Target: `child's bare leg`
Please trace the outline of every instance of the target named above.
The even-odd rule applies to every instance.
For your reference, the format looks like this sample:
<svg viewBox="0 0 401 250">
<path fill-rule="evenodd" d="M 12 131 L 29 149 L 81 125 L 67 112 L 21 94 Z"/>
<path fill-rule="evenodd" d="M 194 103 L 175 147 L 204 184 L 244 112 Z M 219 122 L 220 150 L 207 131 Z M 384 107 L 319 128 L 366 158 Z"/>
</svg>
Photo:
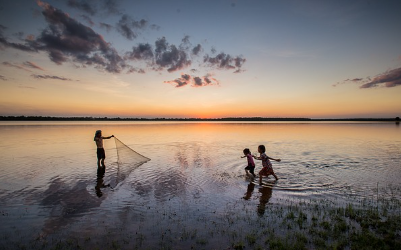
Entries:
<svg viewBox="0 0 401 250">
<path fill-rule="evenodd" d="M 278 180 L 278 176 L 277 178 L 276 174 L 273 173 L 273 177 L 274 176 L 276 180 Z"/>
<path fill-rule="evenodd" d="M 261 185 L 262 181 L 262 175 L 259 175 L 259 182 Z"/>
</svg>

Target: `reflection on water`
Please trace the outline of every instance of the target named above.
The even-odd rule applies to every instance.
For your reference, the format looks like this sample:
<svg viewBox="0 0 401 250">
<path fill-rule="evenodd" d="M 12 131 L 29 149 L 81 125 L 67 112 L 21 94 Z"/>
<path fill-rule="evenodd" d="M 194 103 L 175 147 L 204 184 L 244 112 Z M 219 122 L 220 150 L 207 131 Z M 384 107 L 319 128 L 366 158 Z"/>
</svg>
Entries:
<svg viewBox="0 0 401 250">
<path fill-rule="evenodd" d="M 247 186 L 247 190 L 244 197 L 242 197 L 246 200 L 249 200 L 252 196 L 256 185 L 258 191 L 259 203 L 257 206 L 257 212 L 258 216 L 262 217 L 265 214 L 266 206 L 269 202 L 270 198 L 272 197 L 273 187 L 267 186 L 260 186 L 256 184 L 251 181 Z"/>
<path fill-rule="evenodd" d="M 110 187 L 110 184 L 104 184 L 104 180 L 103 179 L 105 174 L 106 168 L 105 166 L 98 166 L 97 171 L 97 177 L 95 189 L 96 190 L 96 194 L 99 198 L 100 197 L 103 195 L 102 190 L 103 188 Z"/>
<path fill-rule="evenodd" d="M 87 191 L 87 186 L 89 183 L 81 181 L 77 182 L 74 186 L 70 186 L 61 179 L 54 179 L 50 184 L 47 190 L 46 190 L 38 197 L 40 202 L 41 207 L 49 213 L 44 223 L 43 232 L 50 233 L 63 227 L 73 222 L 75 218 L 79 217 L 90 211 L 90 209 L 100 206 L 101 200 L 96 198 Z"/>
<path fill-rule="evenodd" d="M 184 231 L 201 227 L 202 218 L 206 217 L 213 221 L 227 213 L 241 213 L 241 210 L 230 211 L 231 204 L 242 202 L 253 206 L 255 215 L 262 217 L 270 216 L 267 211 L 270 204 L 279 204 L 285 200 L 297 201 L 317 199 L 328 200 L 334 203 L 352 202 L 354 198 L 369 198 L 379 195 L 401 198 L 399 182 L 401 175 L 401 128 L 393 123 L 160 123 L 129 122 L 125 123 L 76 123 L 48 123 L 31 125 L 27 123 L 0 125 L 0 156 L 2 163 L 0 181 L 0 206 L 4 215 L 0 224 L 0 233 L 12 235 L 16 229 L 21 234 L 30 234 L 35 231 L 51 234 L 74 232 L 80 235 L 102 235 L 98 228 L 107 221 L 112 221 L 133 232 L 140 232 L 151 237 L 160 233 L 161 228 L 167 229 L 173 219 Z M 240 157 L 244 147 L 256 153 L 259 144 L 266 144 L 267 155 L 282 159 L 281 163 L 273 162 L 273 167 L 280 180 L 270 186 L 260 186 L 249 181 L 244 174 L 245 159 Z M 93 133 L 98 128 L 106 134 L 114 134 L 129 147 L 152 160 L 134 166 L 127 172 L 121 172 L 121 168 L 131 166 L 118 164 L 116 146 L 113 140 L 105 140 L 104 145 L 107 155 L 106 168 L 97 168 Z M 261 162 L 256 162 L 256 174 L 261 168 Z M 269 182 L 272 178 L 263 180 Z"/>
<path fill-rule="evenodd" d="M 266 206 L 266 205 L 269 201 L 272 196 L 272 188 L 270 187 L 261 187 L 263 188 L 259 188 L 260 198 L 260 202 L 257 209 L 258 213 L 259 216 L 263 216 L 265 214 Z"/>
</svg>

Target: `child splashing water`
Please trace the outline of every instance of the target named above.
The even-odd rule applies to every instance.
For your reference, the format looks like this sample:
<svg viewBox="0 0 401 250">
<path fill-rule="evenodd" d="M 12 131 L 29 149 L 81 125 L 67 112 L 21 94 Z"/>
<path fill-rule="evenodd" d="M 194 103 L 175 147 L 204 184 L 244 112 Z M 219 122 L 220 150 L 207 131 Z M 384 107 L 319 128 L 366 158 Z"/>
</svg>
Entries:
<svg viewBox="0 0 401 250">
<path fill-rule="evenodd" d="M 262 176 L 266 176 L 273 175 L 277 181 L 278 179 L 278 178 L 274 172 L 270 160 L 273 160 L 279 162 L 282 160 L 280 159 L 275 159 L 270 157 L 265 154 L 266 150 L 264 145 L 259 145 L 258 150 L 258 151 L 260 154 L 260 156 L 258 158 L 255 154 L 254 158 L 258 160 L 262 160 L 263 169 L 259 172 L 259 183 L 261 186 L 262 182 Z"/>
<path fill-rule="evenodd" d="M 253 177 L 257 176 L 254 174 L 255 164 L 253 160 L 252 155 L 249 149 L 247 148 L 246 147 L 243 151 L 244 154 L 245 155 L 240 157 L 242 158 L 246 157 L 248 162 L 248 164 L 246 168 L 245 166 L 246 175 L 249 175 L 248 171 L 248 169 L 250 173 L 251 173 Z"/>
</svg>

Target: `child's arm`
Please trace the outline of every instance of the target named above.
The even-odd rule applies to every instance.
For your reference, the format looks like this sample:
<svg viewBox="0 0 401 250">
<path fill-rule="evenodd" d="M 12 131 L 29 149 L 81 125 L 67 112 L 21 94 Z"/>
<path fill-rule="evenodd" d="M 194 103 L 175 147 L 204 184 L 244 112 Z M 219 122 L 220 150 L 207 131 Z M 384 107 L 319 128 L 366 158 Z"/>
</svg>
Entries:
<svg viewBox="0 0 401 250">
<path fill-rule="evenodd" d="M 113 135 L 112 135 L 108 137 L 102 137 L 102 139 L 109 139 L 115 136 Z"/>
<path fill-rule="evenodd" d="M 279 162 L 282 160 L 278 158 L 279 159 L 275 159 L 268 156 L 269 159 Z"/>
</svg>

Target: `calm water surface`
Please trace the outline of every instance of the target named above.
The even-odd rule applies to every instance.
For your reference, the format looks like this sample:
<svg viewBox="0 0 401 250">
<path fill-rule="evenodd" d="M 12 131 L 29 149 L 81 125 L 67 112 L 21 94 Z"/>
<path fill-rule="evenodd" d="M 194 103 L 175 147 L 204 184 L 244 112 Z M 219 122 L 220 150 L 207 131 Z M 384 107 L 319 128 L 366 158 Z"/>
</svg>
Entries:
<svg viewBox="0 0 401 250">
<path fill-rule="evenodd" d="M 1 122 L 0 127 L 0 156 L 1 162 L 0 185 L 0 233 L 2 237 L 31 240 L 39 235 L 59 235 L 73 233 L 92 238 L 103 237 L 112 226 L 134 232 L 140 231 L 145 238 L 155 237 L 167 228 L 173 215 L 182 231 L 199 225 L 200 216 L 212 219 L 227 212 L 231 204 L 242 203 L 255 207 L 255 214 L 263 217 L 266 206 L 293 201 L 325 200 L 337 204 L 352 202 L 358 198 L 387 197 L 401 198 L 400 186 L 401 172 L 401 128 L 394 123 L 183 123 L 165 122 Z M 96 159 L 96 148 L 93 138 L 96 129 L 102 129 L 104 137 L 113 134 L 128 146 L 151 160 L 134 169 L 122 182 L 118 183 L 117 174 L 119 169 L 115 139 L 104 140 L 106 154 L 106 169 L 103 178 L 98 178 Z M 283 159 L 280 163 L 273 161 L 273 168 L 280 179 L 271 189 L 252 184 L 245 174 L 246 158 L 241 159 L 243 149 L 247 147 L 254 153 L 260 143 L 265 145 L 269 156 Z M 257 162 L 256 173 L 261 169 L 261 162 Z M 109 184 L 115 189 L 101 186 Z"/>
</svg>

